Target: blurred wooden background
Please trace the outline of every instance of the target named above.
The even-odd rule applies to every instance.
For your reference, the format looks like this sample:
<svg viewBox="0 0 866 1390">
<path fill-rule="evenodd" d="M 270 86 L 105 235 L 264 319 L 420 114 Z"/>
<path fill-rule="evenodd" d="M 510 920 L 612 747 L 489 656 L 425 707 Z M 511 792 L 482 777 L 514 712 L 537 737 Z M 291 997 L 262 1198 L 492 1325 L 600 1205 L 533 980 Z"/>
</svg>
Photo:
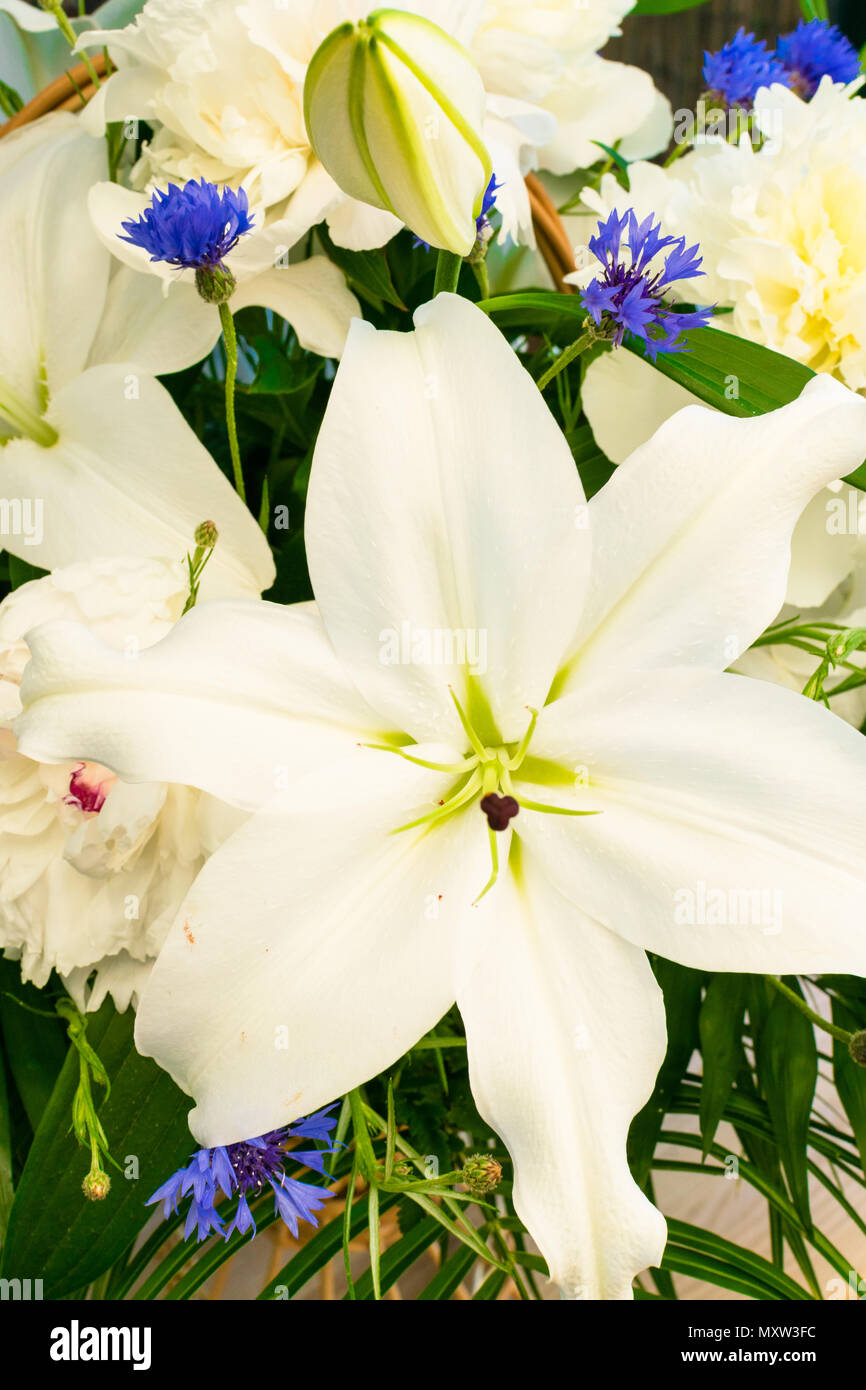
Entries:
<svg viewBox="0 0 866 1390">
<path fill-rule="evenodd" d="M 795 28 L 803 13 L 797 0 L 720 0 L 711 0 L 697 8 L 668 15 L 628 15 L 623 22 L 623 37 L 610 42 L 603 51 L 604 57 L 630 63 L 644 68 L 651 73 L 659 89 L 669 97 L 675 108 L 693 108 L 704 87 L 701 76 L 703 50 L 717 51 L 743 26 L 772 45 L 778 36 Z M 859 8 L 865 0 L 855 0 Z"/>
</svg>

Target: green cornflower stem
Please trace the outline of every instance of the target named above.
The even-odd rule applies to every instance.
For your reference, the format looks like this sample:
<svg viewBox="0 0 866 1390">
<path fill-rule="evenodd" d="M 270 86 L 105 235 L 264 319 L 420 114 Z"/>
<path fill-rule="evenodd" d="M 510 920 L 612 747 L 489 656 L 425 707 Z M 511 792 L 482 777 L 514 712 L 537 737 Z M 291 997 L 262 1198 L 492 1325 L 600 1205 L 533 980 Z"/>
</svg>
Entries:
<svg viewBox="0 0 866 1390">
<path fill-rule="evenodd" d="M 60 0 L 53 0 L 54 2 L 41 6 L 54 15 L 59 28 L 66 39 L 71 49 L 75 49 L 78 40 L 68 18 L 62 8 Z M 100 79 L 88 56 L 82 52 L 81 58 L 95 87 L 100 87 Z"/>
<path fill-rule="evenodd" d="M 772 976 L 766 976 L 768 982 L 818 1028 L 832 1036 L 848 1046 L 853 1035 L 849 1032 L 829 1022 L 811 1009 L 803 998 L 777 978 Z"/>
<path fill-rule="evenodd" d="M 549 383 L 556 377 L 589 346 L 595 341 L 597 336 L 593 328 L 586 330 L 576 341 L 562 351 L 555 361 L 539 379 L 537 384 L 540 391 L 544 391 Z"/>
<path fill-rule="evenodd" d="M 434 286 L 434 297 L 442 292 L 456 293 L 463 260 L 461 256 L 443 249 L 439 249 Z"/>
<path fill-rule="evenodd" d="M 240 499 L 246 502 L 246 496 L 239 449 L 235 411 L 235 388 L 238 358 L 237 339 L 234 322 L 229 303 L 219 304 L 219 312 L 226 352 L 225 402 L 226 416 L 235 486 Z"/>
</svg>

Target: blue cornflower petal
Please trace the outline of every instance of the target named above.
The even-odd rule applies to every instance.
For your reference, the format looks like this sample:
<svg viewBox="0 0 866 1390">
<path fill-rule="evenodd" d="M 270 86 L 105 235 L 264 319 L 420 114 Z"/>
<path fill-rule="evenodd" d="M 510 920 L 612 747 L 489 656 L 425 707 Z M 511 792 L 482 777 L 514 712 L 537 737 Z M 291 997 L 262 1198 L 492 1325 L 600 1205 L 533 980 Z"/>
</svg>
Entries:
<svg viewBox="0 0 866 1390">
<path fill-rule="evenodd" d="M 182 187 L 171 183 L 166 191 L 157 190 L 152 197 L 151 203 L 138 218 L 125 220 L 121 224 L 126 235 L 118 235 L 120 239 L 146 250 L 153 262 L 163 261 L 178 268 L 212 270 L 221 268 L 225 258 L 241 237 L 252 229 L 255 219 L 250 215 L 247 195 L 243 189 L 219 188 L 203 179 L 189 181 Z"/>
<path fill-rule="evenodd" d="M 756 40 L 754 34 L 747 34 L 742 26 L 735 37 L 716 53 L 704 52 L 703 77 L 709 91 L 723 100 L 727 106 L 750 108 L 759 88 L 774 83 L 790 84 L 790 79 L 785 67 L 778 57 L 767 49 L 763 41 Z"/>
<path fill-rule="evenodd" d="M 861 67 L 858 52 L 843 33 L 835 26 L 823 20 L 816 19 L 809 21 L 801 20 L 796 31 L 779 39 L 775 54 L 788 73 L 790 84 L 805 97 L 813 96 L 823 77 L 829 75 L 834 82 L 848 83 L 860 75 Z"/>
<path fill-rule="evenodd" d="M 684 330 L 706 324 L 712 316 L 712 309 L 699 309 L 690 313 L 676 313 L 663 297 L 663 291 L 674 283 L 704 274 L 699 246 L 686 246 L 685 238 L 662 235 L 660 223 L 651 215 L 639 222 L 632 209 L 621 216 L 615 208 L 605 221 L 599 222 L 597 234 L 588 243 L 604 270 L 582 290 L 581 301 L 591 319 L 600 330 L 599 336 L 619 346 L 627 334 L 643 342 L 647 354 L 653 361 L 658 353 L 680 351 L 685 345 L 682 336 Z M 628 227 L 627 248 L 623 249 L 622 234 Z"/>
<path fill-rule="evenodd" d="M 302 1163 L 324 1175 L 324 1155 L 335 1152 L 337 1145 L 332 1142 L 330 1134 L 337 1122 L 332 1105 L 296 1122 L 291 1128 L 283 1128 L 230 1145 L 197 1150 L 186 1164 L 160 1186 L 146 1204 L 163 1201 L 166 1220 L 177 1209 L 180 1198 L 192 1193 L 185 1226 L 186 1239 L 196 1230 L 200 1242 L 214 1231 L 227 1239 L 235 1231 L 256 1233 L 256 1224 L 247 1198 L 260 1195 L 268 1183 L 275 1192 L 276 1209 L 293 1234 L 297 1235 L 299 1219 L 317 1224 L 313 1214 L 331 1194 L 327 1189 L 286 1176 L 285 1166 L 288 1161 Z M 237 1209 L 227 1227 L 216 1206 L 220 1194 L 230 1197 L 237 1191 Z M 285 1143 L 296 1136 L 324 1143 L 324 1149 L 286 1151 Z"/>
</svg>

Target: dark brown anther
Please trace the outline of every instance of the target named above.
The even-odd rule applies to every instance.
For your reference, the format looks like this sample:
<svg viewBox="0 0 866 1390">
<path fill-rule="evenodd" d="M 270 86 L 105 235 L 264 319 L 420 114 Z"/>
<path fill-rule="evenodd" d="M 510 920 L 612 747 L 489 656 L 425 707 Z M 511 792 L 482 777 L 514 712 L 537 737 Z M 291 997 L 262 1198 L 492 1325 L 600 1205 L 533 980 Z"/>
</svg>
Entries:
<svg viewBox="0 0 866 1390">
<path fill-rule="evenodd" d="M 487 817 L 490 827 L 495 831 L 504 831 L 507 827 L 510 820 L 519 813 L 519 804 L 515 798 L 510 796 L 501 796 L 495 793 L 491 793 L 482 798 L 480 802 L 480 808 Z"/>
</svg>

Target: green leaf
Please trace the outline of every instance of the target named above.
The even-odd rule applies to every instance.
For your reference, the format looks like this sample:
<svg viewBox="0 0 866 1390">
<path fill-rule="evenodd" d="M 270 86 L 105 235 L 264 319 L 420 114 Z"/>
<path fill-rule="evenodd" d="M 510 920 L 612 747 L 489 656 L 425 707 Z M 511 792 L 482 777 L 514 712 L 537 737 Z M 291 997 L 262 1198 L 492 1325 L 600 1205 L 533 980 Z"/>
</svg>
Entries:
<svg viewBox="0 0 866 1390">
<path fill-rule="evenodd" d="M 708 405 L 729 415 L 745 418 L 759 416 L 787 404 L 796 399 L 815 374 L 811 369 L 782 354 L 729 333 L 712 328 L 696 328 L 685 334 L 689 349 L 681 353 L 659 354 L 653 366 L 665 376 L 679 383 Z M 846 478 L 853 485 L 866 490 L 866 463 Z M 624 347 L 647 360 L 641 346 L 633 340 L 626 340 Z"/>
<path fill-rule="evenodd" d="M 707 0 L 639 0 L 631 14 L 662 15 L 680 12 L 689 9 L 693 9 L 707 2 Z"/>
<path fill-rule="evenodd" d="M 766 1100 L 775 1139 L 794 1205 L 805 1228 L 811 1228 L 808 1176 L 809 1125 L 818 1072 L 818 1059 L 813 1024 L 782 996 L 776 996 L 756 1041 L 757 1075 Z M 795 988 L 797 980 L 789 979 L 784 982 Z"/>
<path fill-rule="evenodd" d="M 834 1079 L 839 1098 L 852 1129 L 860 1154 L 861 1165 L 866 1176 L 866 1070 L 852 1060 L 847 1044 L 834 1038 L 833 1049 Z M 857 1031 L 860 1025 L 856 1016 L 835 998 L 832 1002 L 832 1017 L 835 1024 L 852 1032 Z"/>
<path fill-rule="evenodd" d="M 578 295 L 554 293 L 545 291 L 523 291 L 479 301 L 478 307 L 491 316 L 502 328 L 523 328 L 529 331 L 556 329 L 571 320 L 573 334 L 577 337 L 577 327 L 583 323 L 587 315 Z"/>
<path fill-rule="evenodd" d="M 65 1028 L 58 1018 L 41 1016 L 52 1010 L 51 999 L 32 985 L 21 982 L 19 963 L 0 958 L 0 1028 L 2 1032 L 4 1050 L 11 1074 L 31 1127 L 36 1131 L 66 1056 Z"/>
<path fill-rule="evenodd" d="M 334 244 L 324 223 L 317 227 L 316 232 L 328 257 L 343 271 L 352 287 L 400 309 L 407 309 L 394 287 L 385 249 L 364 251 L 352 251 Z"/>
<path fill-rule="evenodd" d="M 744 1277 L 755 1279 L 771 1291 L 770 1296 L 788 1300 L 810 1300 L 809 1294 L 791 1278 L 763 1257 L 712 1232 L 678 1220 L 668 1219 L 669 1246 L 711 1256 L 737 1270 Z"/>
<path fill-rule="evenodd" d="M 418 1301 L 441 1301 L 450 1299 L 476 1262 L 476 1255 L 470 1248 L 462 1246 L 444 1263 L 431 1281 L 418 1295 Z"/>
<path fill-rule="evenodd" d="M 0 1250 L 4 1242 L 14 1194 L 13 1189 L 12 1164 L 12 1134 L 8 1095 L 2 1056 L 0 1056 Z"/>
<path fill-rule="evenodd" d="M 666 1112 L 688 1065 L 689 1060 L 698 1042 L 698 1021 L 703 979 L 702 973 L 656 957 L 652 965 L 664 995 L 668 1037 L 668 1048 L 650 1100 L 632 1121 L 628 1141 L 629 1162 L 637 1184 L 643 1187 L 649 1175 L 655 1148 Z"/>
<path fill-rule="evenodd" d="M 438 1237 L 440 1228 L 436 1220 L 428 1217 L 415 1224 L 408 1233 L 386 1250 L 378 1262 L 378 1279 L 374 1278 L 372 1267 L 364 1272 L 355 1284 L 356 1298 L 361 1299 L 377 1299 L 411 1268 L 418 1259 Z"/>
<path fill-rule="evenodd" d="M 699 1017 L 700 1044 L 703 1061 L 703 1078 L 701 1088 L 700 1117 L 705 1156 L 709 1152 L 737 1075 L 744 1060 L 742 1034 L 746 1002 L 746 981 L 744 976 L 724 973 L 715 976 L 709 983 Z"/>
<path fill-rule="evenodd" d="M 32 580 L 44 577 L 49 571 L 37 567 L 25 560 L 10 553 L 8 557 L 9 583 L 13 590 Z"/>
<path fill-rule="evenodd" d="M 119 1015 L 107 1001 L 97 1014 L 88 1016 L 88 1040 L 102 1059 L 111 1081 L 111 1096 L 95 1095 L 99 1117 L 106 1131 L 113 1156 L 125 1169 L 134 1155 L 138 1162 L 138 1179 L 114 1173 L 110 1193 L 102 1203 L 89 1202 L 82 1194 L 81 1182 L 88 1169 L 89 1155 L 77 1145 L 70 1129 L 71 1104 L 79 1076 L 78 1052 L 71 1047 L 36 1133 L 13 1204 L 3 1262 L 3 1277 L 43 1277 L 46 1299 L 62 1298 L 82 1288 L 106 1271 L 130 1245 L 151 1214 L 144 1202 L 187 1156 L 194 1146 L 186 1124 L 189 1100 L 153 1062 L 137 1054 L 132 1039 L 134 1018 L 131 1011 Z"/>
</svg>

